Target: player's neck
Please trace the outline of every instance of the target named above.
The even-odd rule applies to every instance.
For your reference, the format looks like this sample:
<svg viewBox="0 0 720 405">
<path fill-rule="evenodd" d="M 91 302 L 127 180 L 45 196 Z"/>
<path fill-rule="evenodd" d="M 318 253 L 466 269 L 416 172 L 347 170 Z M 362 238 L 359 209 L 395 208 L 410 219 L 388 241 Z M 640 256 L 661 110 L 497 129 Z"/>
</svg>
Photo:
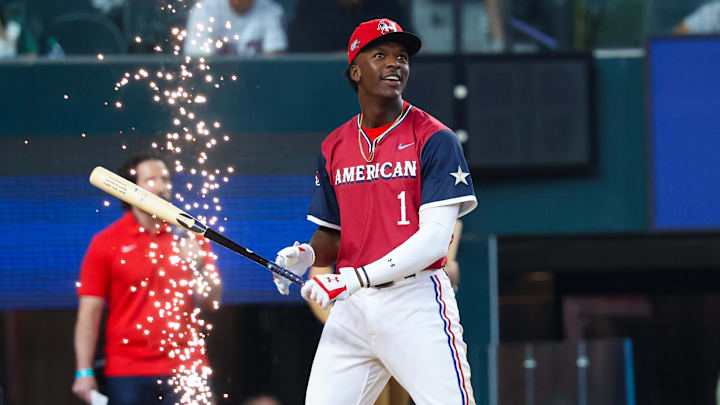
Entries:
<svg viewBox="0 0 720 405">
<path fill-rule="evenodd" d="M 380 99 L 364 100 L 360 97 L 360 103 L 363 117 L 362 118 L 362 125 L 366 128 L 375 128 L 380 127 L 394 121 L 403 110 L 403 101 L 401 97 L 394 99 Z"/>
<path fill-rule="evenodd" d="M 131 209 L 134 217 L 140 226 L 148 230 L 152 229 L 154 230 L 158 224 L 162 222 L 141 210 L 133 206 Z"/>
</svg>

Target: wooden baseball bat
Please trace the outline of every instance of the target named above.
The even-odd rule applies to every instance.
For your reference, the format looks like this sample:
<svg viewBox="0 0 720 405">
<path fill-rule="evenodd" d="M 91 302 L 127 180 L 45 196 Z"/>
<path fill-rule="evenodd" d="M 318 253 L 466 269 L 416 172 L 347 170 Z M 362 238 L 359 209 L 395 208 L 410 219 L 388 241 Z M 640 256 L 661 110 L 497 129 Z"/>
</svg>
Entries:
<svg viewBox="0 0 720 405">
<path fill-rule="evenodd" d="M 123 201 L 165 221 L 198 234 L 235 252 L 240 254 L 272 272 L 281 276 L 300 286 L 305 283 L 305 279 L 240 245 L 202 223 L 190 215 L 169 202 L 134 183 L 98 165 L 92 172 L 89 180 L 92 185 L 118 198 Z"/>
</svg>

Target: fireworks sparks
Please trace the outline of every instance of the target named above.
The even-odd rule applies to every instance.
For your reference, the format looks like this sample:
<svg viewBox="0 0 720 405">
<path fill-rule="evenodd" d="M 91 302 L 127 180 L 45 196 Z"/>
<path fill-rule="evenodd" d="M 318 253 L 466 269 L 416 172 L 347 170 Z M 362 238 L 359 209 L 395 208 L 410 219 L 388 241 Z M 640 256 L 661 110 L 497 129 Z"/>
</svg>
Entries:
<svg viewBox="0 0 720 405">
<path fill-rule="evenodd" d="M 173 155 L 171 170 L 177 174 L 183 174 L 182 187 L 172 190 L 173 196 L 202 223 L 217 227 L 221 233 L 226 229 L 220 224 L 228 219 L 221 214 L 223 205 L 216 193 L 234 171 L 233 167 L 215 167 L 212 154 L 219 142 L 230 142 L 230 135 L 218 133 L 223 126 L 221 122 L 205 118 L 200 108 L 206 106 L 214 90 L 238 79 L 236 75 L 222 75 L 215 73 L 206 59 L 183 56 L 176 68 L 149 69 L 142 67 L 125 72 L 112 84 L 113 94 L 103 101 L 103 105 L 113 110 L 123 110 L 126 104 L 122 98 L 124 89 L 133 84 L 141 84 L 149 93 L 148 97 L 155 103 L 169 108 L 172 113 L 167 123 L 168 128 L 161 138 L 150 143 L 151 148 Z M 207 384 L 212 372 L 205 359 L 205 338 L 214 327 L 202 319 L 200 309 L 195 306 L 195 298 L 212 299 L 213 287 L 220 284 L 219 276 L 204 244 L 209 242 L 188 232 L 184 236 L 173 235 L 172 248 L 152 242 L 143 259 L 157 266 L 157 274 L 136 283 L 130 287 L 130 294 L 144 294 L 151 297 L 155 313 L 139 320 L 133 331 L 138 334 L 122 337 L 122 344 L 133 344 L 135 340 L 161 336 L 160 350 L 169 357 L 180 361 L 178 369 L 169 381 L 158 380 L 158 384 L 166 384 L 182 397 L 180 404 L 211 404 L 213 397 Z M 170 28 L 169 41 L 152 46 L 156 52 L 171 52 L 179 57 L 185 40 L 197 41 L 207 50 L 225 47 L 234 37 L 228 32 L 233 27 L 230 22 L 216 21 L 212 18 L 196 27 L 203 35 L 189 39 L 187 30 L 177 27 Z M 161 9 L 174 14 L 178 8 L 188 8 L 182 0 L 170 0 L 176 4 L 164 4 Z M 155 229 L 138 228 L 139 232 L 161 233 L 169 231 L 157 225 Z M 128 255 L 120 257 L 119 264 L 131 266 L 134 260 Z M 146 38 L 136 35 L 133 41 L 138 44 L 145 42 Z M 219 309 L 219 302 L 211 299 L 209 307 Z M 103 62 L 106 56 L 98 52 L 96 60 Z M 129 149 L 125 140 L 119 146 L 124 151 Z M 64 100 L 70 101 L 70 91 L 62 95 Z M 213 36 L 221 39 L 203 39 L 214 31 Z M 110 201 L 104 200 L 101 206 L 110 207 Z M 81 137 L 86 138 L 88 133 L 82 132 Z M 230 397 L 226 392 L 222 398 Z"/>
<path fill-rule="evenodd" d="M 161 242 L 150 242 L 147 256 L 167 261 L 171 266 L 165 266 L 157 272 L 158 278 L 146 278 L 129 288 L 132 294 L 146 294 L 151 297 L 158 297 L 153 304 L 157 311 L 156 315 L 149 315 L 137 322 L 134 327 L 138 334 L 138 339 L 145 339 L 160 336 L 160 351 L 177 360 L 179 365 L 170 379 L 165 382 L 158 380 L 158 384 L 167 383 L 171 389 L 181 397 L 180 404 L 212 404 L 212 395 L 207 382 L 212 373 L 205 361 L 205 338 L 213 326 L 199 317 L 201 310 L 196 307 L 189 311 L 187 303 L 193 302 L 193 295 L 208 297 L 214 284 L 219 284 L 219 277 L 214 266 L 208 262 L 204 262 L 210 255 L 203 247 L 208 241 L 190 234 L 187 238 L 172 234 L 171 254 L 167 255 L 166 247 Z M 127 344 L 133 339 L 133 335 L 122 339 L 123 344 Z M 157 232 L 170 232 L 169 227 L 161 227 Z M 211 305 L 216 309 L 220 306 L 216 300 Z"/>
<path fill-rule="evenodd" d="M 172 112 L 162 137 L 151 142 L 150 148 L 173 155 L 171 171 L 183 175 L 183 184 L 172 191 L 175 199 L 201 222 L 225 231 L 220 224 L 228 219 L 221 214 L 223 205 L 216 193 L 234 171 L 233 167 L 215 167 L 211 153 L 220 142 L 230 142 L 230 135 L 218 133 L 222 127 L 222 122 L 203 118 L 200 107 L 206 106 L 214 90 L 228 83 L 227 76 L 214 73 L 206 59 L 184 56 L 176 68 L 150 69 L 143 67 L 124 72 L 113 85 L 114 97 L 103 102 L 105 106 L 123 110 L 122 90 L 134 83 L 142 83 L 154 103 L 168 107 Z M 207 242 L 202 238 L 195 238 L 194 234 L 181 237 L 173 235 L 172 250 L 153 242 L 146 253 L 146 260 L 157 265 L 158 273 L 152 279 L 140 280 L 129 289 L 131 294 L 145 294 L 152 299 L 155 313 L 142 319 L 136 324 L 138 336 L 126 336 L 121 342 L 128 345 L 136 338 L 161 336 L 161 351 L 181 364 L 169 380 L 157 384 L 168 384 L 171 389 L 182 396 L 181 404 L 211 404 L 213 399 L 207 382 L 212 373 L 205 359 L 205 338 L 214 327 L 202 319 L 200 309 L 186 310 L 195 305 L 194 297 L 210 299 L 214 287 L 220 284 L 219 276 L 203 245 Z M 186 29 L 175 27 L 170 28 L 169 42 L 153 45 L 155 52 L 167 51 L 179 56 L 186 40 L 203 42 L 204 49 L 225 47 L 231 39 L 228 32 L 216 36 L 223 39 L 203 39 L 207 33 L 232 29 L 232 23 L 210 20 L 196 26 L 202 38 L 189 38 Z M 188 7 L 176 0 L 174 4 L 164 4 L 162 10 L 174 14 L 179 7 Z M 128 256 L 120 259 L 122 266 L 132 262 Z M 134 43 L 141 44 L 145 39 L 138 35 L 134 37 Z M 219 302 L 212 300 L 209 307 L 219 309 Z M 232 74 L 229 79 L 234 83 L 239 78 Z M 127 143 L 121 143 L 121 150 L 127 150 Z M 105 56 L 98 54 L 97 59 L 102 62 Z M 151 231 L 159 234 L 163 229 L 157 228 Z M 109 207 L 109 201 L 103 201 L 103 207 Z M 64 99 L 69 101 L 69 94 L 64 94 Z M 139 227 L 141 233 L 148 231 Z"/>
</svg>

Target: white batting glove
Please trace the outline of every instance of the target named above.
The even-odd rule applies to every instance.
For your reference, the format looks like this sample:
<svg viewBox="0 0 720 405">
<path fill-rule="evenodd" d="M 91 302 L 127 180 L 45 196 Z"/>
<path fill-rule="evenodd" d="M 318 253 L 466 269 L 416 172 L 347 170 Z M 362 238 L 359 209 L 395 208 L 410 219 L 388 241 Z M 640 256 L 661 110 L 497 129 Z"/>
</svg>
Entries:
<svg viewBox="0 0 720 405">
<path fill-rule="evenodd" d="M 343 300 L 350 296 L 361 288 L 361 284 L 355 269 L 351 267 L 344 267 L 339 270 L 339 274 L 324 274 L 315 276 L 304 285 L 301 290 L 301 295 L 307 300 L 313 301 L 320 305 L 323 309 L 327 309 L 335 300 Z"/>
<path fill-rule="evenodd" d="M 315 260 L 315 254 L 313 249 L 309 244 L 305 243 L 301 244 L 296 241 L 293 246 L 284 248 L 278 252 L 275 261 L 276 264 L 290 271 L 299 276 L 303 276 Z M 288 295 L 290 281 L 278 275 L 274 275 L 273 280 L 279 292 L 283 295 Z"/>
</svg>

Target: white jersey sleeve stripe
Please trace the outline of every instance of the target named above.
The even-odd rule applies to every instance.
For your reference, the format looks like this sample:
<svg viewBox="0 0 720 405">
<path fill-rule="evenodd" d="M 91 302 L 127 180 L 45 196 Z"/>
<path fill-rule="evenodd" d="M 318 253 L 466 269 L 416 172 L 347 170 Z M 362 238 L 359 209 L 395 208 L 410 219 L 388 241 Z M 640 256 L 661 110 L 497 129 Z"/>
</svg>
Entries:
<svg viewBox="0 0 720 405">
<path fill-rule="evenodd" d="M 337 230 L 341 230 L 341 226 L 327 222 L 320 219 L 316 217 L 311 215 L 307 215 L 307 220 L 321 226 Z"/>
<path fill-rule="evenodd" d="M 467 214 L 476 208 L 478 204 L 475 195 L 467 195 L 465 196 L 457 197 L 449 199 L 439 201 L 435 201 L 421 205 L 418 211 L 421 212 L 426 209 L 436 207 L 443 206 L 447 205 L 460 204 L 460 210 L 459 208 L 458 218 L 459 218 Z"/>
</svg>

